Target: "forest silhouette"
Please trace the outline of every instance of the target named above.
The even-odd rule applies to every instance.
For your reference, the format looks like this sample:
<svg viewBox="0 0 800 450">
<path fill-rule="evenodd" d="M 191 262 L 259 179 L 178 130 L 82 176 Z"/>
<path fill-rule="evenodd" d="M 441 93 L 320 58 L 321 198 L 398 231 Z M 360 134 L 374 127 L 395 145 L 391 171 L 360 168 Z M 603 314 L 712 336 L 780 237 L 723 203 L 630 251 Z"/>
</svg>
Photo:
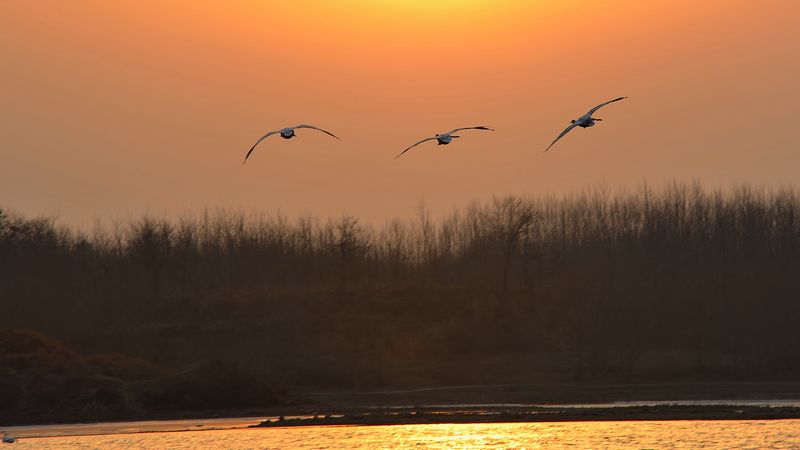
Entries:
<svg viewBox="0 0 800 450">
<path fill-rule="evenodd" d="M 644 184 L 633 191 L 612 191 L 602 186 L 563 196 L 498 197 L 457 209 L 435 221 L 423 205 L 413 218 L 372 226 L 348 215 L 332 218 L 253 214 L 224 210 L 174 218 L 146 216 L 84 231 L 59 225 L 53 217 L 27 217 L 0 209 L 0 303 L 6 343 L 0 351 L 4 387 L 19 394 L 3 408 L 44 408 L 49 400 L 30 400 L 37 377 L 60 375 L 67 369 L 39 368 L 34 358 L 8 343 L 33 331 L 55 338 L 84 355 L 113 355 L 149 369 L 139 379 L 174 373 L 204 361 L 216 371 L 219 364 L 253 374 L 278 397 L 311 389 L 364 389 L 489 383 L 724 380 L 796 380 L 800 372 L 796 322 L 800 314 L 800 196 L 794 188 L 766 189 L 743 185 L 712 191 L 696 183 L 671 182 L 655 189 Z M 167 397 L 139 390 L 138 401 L 156 407 Z M 104 380 L 126 377 L 104 370 Z M 113 366 L 110 356 L 97 356 L 103 361 Z"/>
</svg>

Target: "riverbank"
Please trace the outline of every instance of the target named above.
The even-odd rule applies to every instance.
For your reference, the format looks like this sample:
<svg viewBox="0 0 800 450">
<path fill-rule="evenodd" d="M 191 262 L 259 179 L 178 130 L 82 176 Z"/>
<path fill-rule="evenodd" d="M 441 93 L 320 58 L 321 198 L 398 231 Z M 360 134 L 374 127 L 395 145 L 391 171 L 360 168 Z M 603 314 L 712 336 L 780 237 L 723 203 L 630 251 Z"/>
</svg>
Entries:
<svg viewBox="0 0 800 450">
<path fill-rule="evenodd" d="M 298 415 L 274 415 L 275 413 L 246 417 L 214 418 L 210 415 L 204 417 L 152 420 L 61 424 L 57 425 L 0 426 L 11 435 L 21 439 L 132 434 L 171 433 L 274 428 L 391 425 L 462 424 L 541 423 L 592 422 L 626 422 L 693 421 L 698 424 L 707 421 L 768 421 L 784 419 L 800 419 L 800 400 L 790 401 L 759 400 L 748 403 L 701 401 L 693 403 L 656 403 L 585 405 L 445 405 L 408 407 L 372 407 L 340 409 L 328 413 L 304 414 L 304 410 L 294 410 Z"/>
<path fill-rule="evenodd" d="M 430 408 L 426 407 L 356 410 L 340 414 L 316 415 L 312 417 L 280 417 L 276 419 L 268 419 L 253 427 L 331 426 L 336 425 L 401 425 L 455 423 L 504 423 L 537 422 L 598 421 L 653 421 L 676 420 L 757 420 L 800 419 L 800 407 L 792 406 L 710 405 L 704 404 L 689 405 L 671 404 L 620 406 L 558 406 L 472 405 L 468 408 L 455 406 Z"/>
<path fill-rule="evenodd" d="M 404 414 L 425 413 L 412 419 L 438 420 L 443 415 L 431 415 L 437 411 L 447 412 L 451 420 L 505 421 L 510 420 L 584 420 L 757 419 L 800 417 L 796 409 L 800 407 L 800 382 L 773 381 L 768 382 L 666 383 L 558 383 L 440 386 L 385 390 L 329 391 L 298 391 L 285 404 L 256 406 L 245 408 L 207 408 L 188 410 L 169 408 L 130 411 L 116 415 L 65 415 L 54 411 L 44 419 L 35 415 L 7 415 L 0 420 L 0 429 L 17 425 L 88 423 L 122 421 L 170 420 L 249 417 L 277 419 L 281 416 L 308 419 L 330 417 L 328 422 L 305 422 L 301 424 L 344 424 L 331 419 L 345 416 L 350 423 L 359 424 L 365 421 L 365 414 L 375 421 L 381 411 L 385 413 L 381 420 L 397 424 Z M 487 413 L 486 417 L 473 417 L 473 411 Z M 640 409 L 622 409 L 623 405 Z M 455 412 L 469 413 L 459 417 Z"/>
<path fill-rule="evenodd" d="M 299 408 L 285 408 L 283 419 L 273 418 L 258 425 L 266 427 L 344 425 L 378 425 L 456 423 L 669 420 L 763 420 L 800 418 L 800 382 L 774 381 L 770 382 L 723 382 L 709 383 L 687 382 L 659 383 L 551 383 L 453 386 L 358 392 L 310 392 L 306 394 L 311 403 Z"/>
</svg>

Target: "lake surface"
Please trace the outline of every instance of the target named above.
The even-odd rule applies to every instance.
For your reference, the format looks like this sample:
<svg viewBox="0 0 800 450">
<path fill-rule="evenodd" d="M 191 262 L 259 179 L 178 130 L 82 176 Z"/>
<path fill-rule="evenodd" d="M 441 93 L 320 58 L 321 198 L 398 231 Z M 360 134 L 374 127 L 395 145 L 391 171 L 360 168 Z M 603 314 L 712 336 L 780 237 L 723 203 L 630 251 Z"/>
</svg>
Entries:
<svg viewBox="0 0 800 450">
<path fill-rule="evenodd" d="M 13 449 L 196 449 L 200 448 L 229 449 L 413 449 L 428 448 L 505 449 L 509 448 L 646 449 L 731 449 L 800 449 L 800 420 L 742 421 L 671 421 L 462 424 L 303 427 L 243 429 L 238 427 L 258 420 L 252 419 L 217 419 L 211 420 L 148 422 L 146 429 L 171 429 L 196 430 L 135 432 L 142 429 L 137 423 L 27 427 L 17 427 L 8 429 L 21 438 Z M 113 434 L 66 436 L 72 426 L 76 432 L 112 432 L 112 426 L 121 427 Z M 42 434 L 49 430 L 62 434 L 49 437 L 22 437 Z M 196 429 L 231 426 L 227 429 Z M 123 434 L 121 430 L 135 431 L 131 434 Z"/>
</svg>

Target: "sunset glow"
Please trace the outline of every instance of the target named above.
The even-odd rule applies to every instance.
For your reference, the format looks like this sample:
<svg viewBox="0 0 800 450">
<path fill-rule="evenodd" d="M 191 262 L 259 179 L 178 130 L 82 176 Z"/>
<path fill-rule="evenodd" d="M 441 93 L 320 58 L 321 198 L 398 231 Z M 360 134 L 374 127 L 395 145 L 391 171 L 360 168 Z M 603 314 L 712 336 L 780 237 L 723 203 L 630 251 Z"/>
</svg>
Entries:
<svg viewBox="0 0 800 450">
<path fill-rule="evenodd" d="M 791 114 L 800 95 L 794 81 L 800 74 L 793 22 L 800 12 L 798 2 L 776 1 L 767 9 L 749 2 L 629 1 L 419 1 L 369 0 L 275 2 L 245 1 L 225 5 L 174 0 L 167 2 L 5 2 L 0 5 L 4 59 L 16 61 L 0 74 L 0 82 L 13 88 L 7 94 L 1 132 L 0 193 L 25 211 L 55 213 L 82 224 L 98 215 L 199 208 L 223 204 L 249 209 L 359 213 L 373 220 L 410 213 L 422 198 L 437 212 L 500 193 L 562 192 L 609 180 L 616 186 L 632 186 L 644 180 L 701 178 L 713 186 L 738 180 L 792 182 L 800 155 L 786 150 L 797 134 L 792 127 L 774 127 L 775 120 Z M 625 107 L 607 111 L 615 120 L 593 130 L 592 137 L 577 132 L 562 150 L 543 157 L 540 153 L 570 119 L 590 105 L 621 95 L 630 97 Z M 340 133 L 343 142 L 329 145 L 315 135 L 303 142 L 274 142 L 259 151 L 252 167 L 235 167 L 254 140 L 268 129 L 306 121 Z M 463 124 L 489 124 L 499 131 L 438 151 L 427 149 L 415 153 L 416 162 L 391 161 L 396 152 L 425 135 Z"/>
<path fill-rule="evenodd" d="M 490 448 L 775 448 L 800 440 L 800 356 L 797 345 L 797 319 L 800 315 L 800 128 L 795 123 L 800 97 L 800 0 L 0 0 L 0 393 L 0 442 L 51 448 Z"/>
</svg>

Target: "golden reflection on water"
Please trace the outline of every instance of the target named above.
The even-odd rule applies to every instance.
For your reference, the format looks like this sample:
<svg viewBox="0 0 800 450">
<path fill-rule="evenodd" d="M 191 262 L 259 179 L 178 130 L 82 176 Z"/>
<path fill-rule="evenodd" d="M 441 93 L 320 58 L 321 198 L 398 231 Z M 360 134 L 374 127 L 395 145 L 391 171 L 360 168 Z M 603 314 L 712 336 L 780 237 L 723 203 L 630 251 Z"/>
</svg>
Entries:
<svg viewBox="0 0 800 450">
<path fill-rule="evenodd" d="M 644 448 L 739 449 L 783 449 L 800 448 L 800 420 L 774 420 L 770 421 L 669 421 L 467 424 L 301 427 L 128 434 L 21 439 L 14 448 L 61 449 L 194 449 L 200 448 L 231 449 L 412 449 L 428 448 L 437 449 L 579 448 L 640 449 Z"/>
</svg>

